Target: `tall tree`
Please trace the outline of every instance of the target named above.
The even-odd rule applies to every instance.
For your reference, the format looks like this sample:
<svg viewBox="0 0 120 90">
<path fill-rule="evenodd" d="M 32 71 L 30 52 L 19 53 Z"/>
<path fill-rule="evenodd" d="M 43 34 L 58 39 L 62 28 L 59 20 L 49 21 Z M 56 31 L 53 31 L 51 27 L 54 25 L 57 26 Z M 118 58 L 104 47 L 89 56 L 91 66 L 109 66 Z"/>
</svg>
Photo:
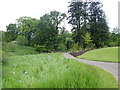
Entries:
<svg viewBox="0 0 120 90">
<path fill-rule="evenodd" d="M 105 14 L 102 9 L 103 4 L 98 1 L 88 1 L 90 2 L 84 1 L 80 1 L 82 2 L 71 2 L 69 8 L 68 13 L 70 14 L 69 19 L 69 23 L 72 24 L 73 28 L 72 30 L 74 38 L 75 38 L 76 42 L 78 42 L 79 47 L 82 42 L 82 40 L 81 35 L 86 33 L 88 30 L 91 34 L 91 38 L 92 36 L 93 42 L 97 45 L 95 46 L 100 47 L 104 45 L 104 43 L 108 43 L 106 41 L 108 40 L 109 32 L 106 20 Z M 87 25 L 89 24 L 90 25 L 90 29 L 87 29 Z"/>
<path fill-rule="evenodd" d="M 69 19 L 69 23 L 71 24 L 73 28 L 72 27 L 72 31 L 74 34 L 73 35 L 76 42 L 78 42 L 79 47 L 80 46 L 82 38 L 81 36 L 83 29 L 84 31 L 85 26 L 87 23 L 87 16 L 88 16 L 87 12 L 88 2 L 82 2 L 84 1 L 80 2 L 71 2 L 69 8 L 68 12 L 70 16 L 68 17 Z"/>
<path fill-rule="evenodd" d="M 17 24 L 9 24 L 7 27 L 6 25 L 7 31 L 5 34 L 5 35 L 7 42 L 12 41 L 13 41 L 17 38 L 18 32 L 16 25 Z"/>
<path fill-rule="evenodd" d="M 51 11 L 50 13 L 46 14 L 41 17 L 40 18 L 38 25 L 38 31 L 36 32 L 39 32 L 36 37 L 40 38 L 39 39 L 39 42 L 35 42 L 43 45 L 45 44 L 46 46 L 51 48 L 55 50 L 56 48 L 57 43 L 58 45 L 58 38 L 59 30 L 59 26 L 62 21 L 66 16 L 64 13 L 61 13 L 57 11 Z"/>
<path fill-rule="evenodd" d="M 19 30 L 19 33 L 25 36 L 26 36 L 26 37 L 28 40 L 28 45 L 33 45 L 33 40 L 34 34 L 37 30 L 38 20 L 34 18 L 23 16 L 24 17 L 19 17 L 21 18 L 17 19 L 17 25 L 19 26 L 17 26 Z"/>
<path fill-rule="evenodd" d="M 89 12 L 89 19 L 90 27 L 89 32 L 91 33 L 94 44 L 98 47 L 103 47 L 104 45 L 108 45 L 109 35 L 109 28 L 107 24 L 106 17 L 104 11 L 102 10 L 103 4 L 101 2 L 97 1 L 96 2 L 92 2 L 90 3 Z"/>
</svg>

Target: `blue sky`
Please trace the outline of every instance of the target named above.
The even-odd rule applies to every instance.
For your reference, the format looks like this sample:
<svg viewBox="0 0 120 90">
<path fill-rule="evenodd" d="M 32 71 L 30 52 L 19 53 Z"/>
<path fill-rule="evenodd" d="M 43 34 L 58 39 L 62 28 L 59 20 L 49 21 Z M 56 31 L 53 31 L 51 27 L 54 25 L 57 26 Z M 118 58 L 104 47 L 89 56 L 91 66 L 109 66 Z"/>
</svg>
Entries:
<svg viewBox="0 0 120 90">
<path fill-rule="evenodd" d="M 68 2 L 72 0 L 0 0 L 0 30 L 4 30 L 5 32 L 6 28 L 6 24 L 7 25 L 10 23 L 15 23 L 15 20 L 20 17 L 23 16 L 29 16 L 33 18 L 39 19 L 40 17 L 41 16 L 45 14 L 46 13 L 48 13 L 53 10 L 58 10 L 56 11 L 67 13 L 68 9 L 67 5 L 68 6 L 69 5 Z M 108 24 L 110 28 L 110 30 L 111 30 L 117 26 L 118 26 L 118 1 L 120 0 L 100 0 L 103 4 L 104 5 L 103 10 L 105 11 L 107 18 Z M 69 26 L 66 22 L 65 25 L 68 30 L 69 28 L 70 30 L 70 24 Z"/>
</svg>

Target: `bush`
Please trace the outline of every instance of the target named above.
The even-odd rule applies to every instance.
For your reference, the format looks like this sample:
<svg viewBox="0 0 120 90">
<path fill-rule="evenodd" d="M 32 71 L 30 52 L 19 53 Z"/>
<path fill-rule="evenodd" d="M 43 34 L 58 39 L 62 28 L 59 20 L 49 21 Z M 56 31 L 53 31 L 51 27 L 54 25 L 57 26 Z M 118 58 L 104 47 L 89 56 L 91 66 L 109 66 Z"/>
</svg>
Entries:
<svg viewBox="0 0 120 90">
<path fill-rule="evenodd" d="M 63 44 L 59 44 L 58 46 L 58 50 L 63 52 L 67 50 L 65 45 Z"/>
<path fill-rule="evenodd" d="M 90 43 L 88 43 L 86 47 L 86 49 L 93 49 L 95 45 L 96 44 Z"/>
<path fill-rule="evenodd" d="M 66 38 L 65 44 L 67 49 L 67 50 L 71 48 L 74 42 L 71 38 Z"/>
<path fill-rule="evenodd" d="M 5 48 L 5 51 L 8 52 L 14 52 L 15 50 L 16 45 L 12 43 L 8 43 L 4 45 L 3 48 Z"/>
<path fill-rule="evenodd" d="M 74 43 L 72 46 L 72 51 L 79 51 L 80 47 L 79 49 L 78 43 Z"/>
<path fill-rule="evenodd" d="M 48 51 L 45 46 L 46 45 L 35 45 L 36 51 L 43 52 L 47 52 Z"/>
<path fill-rule="evenodd" d="M 109 47 L 105 45 L 104 48 L 108 48 Z"/>
<path fill-rule="evenodd" d="M 7 63 L 7 55 L 4 51 L 0 50 L 0 55 L 1 58 L 0 61 L 1 59 L 0 63 L 1 61 L 3 65 Z"/>
<path fill-rule="evenodd" d="M 118 40 L 118 46 L 120 46 L 120 38 L 116 39 Z"/>
<path fill-rule="evenodd" d="M 18 45 L 27 45 L 28 43 L 28 41 L 26 37 L 21 35 L 20 35 L 16 38 L 15 42 L 16 41 Z"/>
<path fill-rule="evenodd" d="M 110 42 L 109 45 L 110 47 L 114 47 L 118 45 L 117 44 L 116 42 Z"/>
</svg>

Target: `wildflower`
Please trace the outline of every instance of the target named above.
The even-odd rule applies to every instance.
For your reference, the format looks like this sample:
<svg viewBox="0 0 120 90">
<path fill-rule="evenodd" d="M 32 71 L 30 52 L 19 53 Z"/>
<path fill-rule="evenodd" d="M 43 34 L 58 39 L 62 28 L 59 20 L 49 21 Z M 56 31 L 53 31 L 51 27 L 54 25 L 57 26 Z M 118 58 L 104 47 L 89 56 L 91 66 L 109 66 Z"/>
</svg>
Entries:
<svg viewBox="0 0 120 90">
<path fill-rule="evenodd" d="M 27 73 L 24 69 L 24 73 L 26 76 Z"/>
<path fill-rule="evenodd" d="M 22 82 L 20 79 L 19 82 Z"/>
<path fill-rule="evenodd" d="M 36 63 L 36 61 L 33 62 Z"/>
<path fill-rule="evenodd" d="M 13 66 L 17 66 L 17 64 L 13 64 Z"/>
<path fill-rule="evenodd" d="M 11 72 L 14 74 L 15 74 L 15 72 Z"/>
<path fill-rule="evenodd" d="M 45 59 L 44 57 L 43 59 Z"/>
</svg>

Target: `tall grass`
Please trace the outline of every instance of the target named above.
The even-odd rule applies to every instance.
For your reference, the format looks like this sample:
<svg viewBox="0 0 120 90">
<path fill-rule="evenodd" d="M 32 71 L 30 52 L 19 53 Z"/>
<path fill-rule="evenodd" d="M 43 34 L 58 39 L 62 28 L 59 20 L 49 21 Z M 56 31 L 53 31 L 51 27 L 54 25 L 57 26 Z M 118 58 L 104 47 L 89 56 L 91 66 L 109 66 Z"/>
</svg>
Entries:
<svg viewBox="0 0 120 90">
<path fill-rule="evenodd" d="M 3 88 L 44 88 L 116 88 L 117 86 L 117 82 L 113 76 L 109 73 L 97 67 L 88 65 L 80 62 L 73 59 L 67 59 L 62 56 L 62 54 L 58 53 L 49 53 L 47 54 L 41 54 L 31 55 L 13 56 L 9 57 L 9 60 L 7 64 L 3 66 Z"/>
</svg>

